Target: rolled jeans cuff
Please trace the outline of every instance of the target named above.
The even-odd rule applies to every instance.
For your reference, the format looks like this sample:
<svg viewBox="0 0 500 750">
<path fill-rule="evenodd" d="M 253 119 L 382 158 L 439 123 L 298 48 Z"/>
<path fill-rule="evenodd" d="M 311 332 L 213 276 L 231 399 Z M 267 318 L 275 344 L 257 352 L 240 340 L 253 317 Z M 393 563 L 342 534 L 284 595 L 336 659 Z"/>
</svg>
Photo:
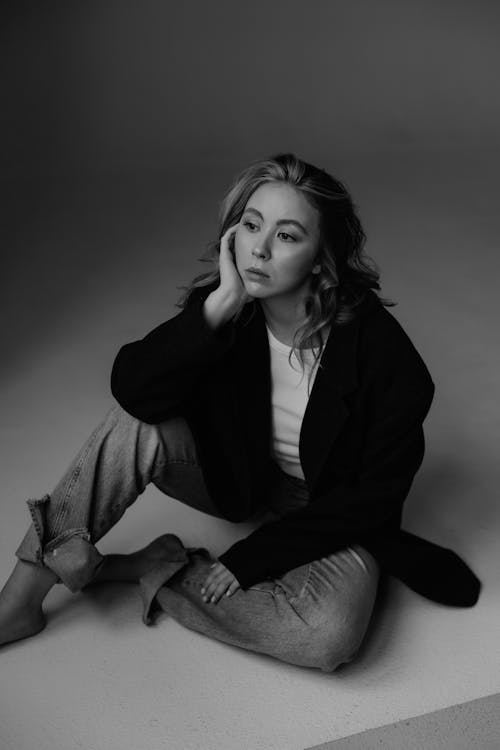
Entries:
<svg viewBox="0 0 500 750">
<path fill-rule="evenodd" d="M 198 558 L 209 560 L 213 559 L 208 550 L 203 547 L 194 547 L 186 548 L 178 537 L 172 534 L 169 540 L 168 549 L 166 546 L 164 557 L 155 566 L 139 579 L 140 594 L 142 601 L 142 619 L 145 625 L 151 625 L 153 621 L 153 612 L 156 602 L 156 597 L 160 589 L 164 586 L 180 571 L 186 568 Z"/>
<path fill-rule="evenodd" d="M 58 577 L 58 583 L 63 583 L 71 592 L 77 592 L 92 581 L 104 559 L 92 543 L 89 531 L 85 528 L 79 528 L 67 529 L 45 544 L 46 532 L 46 506 L 50 499 L 50 495 L 45 495 L 42 499 L 27 500 L 28 506 L 32 520 L 32 525 L 14 554 L 21 560 L 51 569 Z"/>
</svg>

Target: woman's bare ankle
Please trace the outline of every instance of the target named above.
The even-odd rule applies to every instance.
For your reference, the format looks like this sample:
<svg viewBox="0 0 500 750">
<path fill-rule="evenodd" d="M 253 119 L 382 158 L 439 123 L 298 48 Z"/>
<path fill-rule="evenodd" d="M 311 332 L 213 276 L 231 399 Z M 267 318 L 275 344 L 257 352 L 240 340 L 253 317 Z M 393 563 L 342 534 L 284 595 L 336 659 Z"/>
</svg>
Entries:
<svg viewBox="0 0 500 750">
<path fill-rule="evenodd" d="M 18 640 L 33 636 L 45 628 L 46 623 L 46 619 L 41 606 L 38 608 L 13 607 L 10 609 L 0 607 L 0 646 Z"/>
<path fill-rule="evenodd" d="M 0 645 L 34 635 L 44 628 L 46 623 L 42 608 L 42 603 L 45 597 L 58 578 L 50 569 L 38 566 L 18 559 L 15 567 L 0 593 Z"/>
</svg>

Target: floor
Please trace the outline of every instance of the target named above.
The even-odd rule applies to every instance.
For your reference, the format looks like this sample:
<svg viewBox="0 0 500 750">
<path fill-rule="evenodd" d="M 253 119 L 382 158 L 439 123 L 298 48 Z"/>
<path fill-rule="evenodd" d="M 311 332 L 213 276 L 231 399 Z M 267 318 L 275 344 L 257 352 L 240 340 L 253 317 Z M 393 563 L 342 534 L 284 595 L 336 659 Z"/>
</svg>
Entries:
<svg viewBox="0 0 500 750">
<path fill-rule="evenodd" d="M 158 750 L 230 750 L 241 745 L 255 750 L 303 750 L 326 743 L 328 748 L 369 746 L 337 743 L 360 733 L 496 694 L 500 691 L 498 632 L 500 613 L 499 505 L 497 501 L 500 356 L 496 342 L 498 260 L 494 203 L 487 190 L 473 195 L 488 166 L 462 162 L 471 187 L 466 201 L 448 164 L 434 178 L 404 164 L 395 165 L 385 187 L 375 183 L 371 168 L 352 165 L 350 185 L 357 194 L 371 241 L 368 249 L 381 265 L 384 294 L 400 302 L 392 309 L 425 359 L 436 383 L 436 397 L 426 425 L 427 455 L 406 504 L 404 526 L 460 553 L 484 582 L 481 598 L 473 609 L 453 609 L 424 600 L 393 579 L 386 580 L 366 642 L 356 661 L 333 675 L 302 669 L 209 640 L 163 616 L 151 629 L 143 625 L 137 587 L 125 584 L 106 586 L 76 595 L 56 586 L 45 602 L 49 625 L 40 636 L 2 648 L 0 676 L 0 750 Z M 108 381 L 113 356 L 121 344 L 139 337 L 174 313 L 180 287 L 201 271 L 196 260 L 215 231 L 216 200 L 227 180 L 207 174 L 204 184 L 179 183 L 175 194 L 149 180 L 50 186 L 19 184 L 10 196 L 8 264 L 2 275 L 2 299 L 9 318 L 2 331 L 1 420 L 2 523 L 0 527 L 0 579 L 5 580 L 14 561 L 13 553 L 28 521 L 25 499 L 47 493 L 111 400 Z M 99 545 L 102 552 L 132 551 L 166 530 L 177 534 L 189 545 L 209 546 L 217 555 L 251 529 L 247 524 L 235 525 L 208 517 L 150 488 Z"/>
<path fill-rule="evenodd" d="M 402 721 L 314 747 L 308 750 L 372 750 L 377 747 L 386 750 L 423 750 L 446 750 L 450 749 L 455 750 L 497 750 L 500 746 L 500 694 L 494 695 Z"/>
</svg>

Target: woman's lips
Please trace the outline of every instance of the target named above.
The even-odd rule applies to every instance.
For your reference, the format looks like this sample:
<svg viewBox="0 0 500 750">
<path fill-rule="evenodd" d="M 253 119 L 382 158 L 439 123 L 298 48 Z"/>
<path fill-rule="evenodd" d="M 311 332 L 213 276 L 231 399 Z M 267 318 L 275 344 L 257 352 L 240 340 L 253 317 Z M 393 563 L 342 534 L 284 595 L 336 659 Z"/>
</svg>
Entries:
<svg viewBox="0 0 500 750">
<path fill-rule="evenodd" d="M 254 280 L 265 280 L 269 278 L 269 276 L 263 272 L 250 268 L 249 268 L 245 270 L 246 275 L 250 278 Z"/>
</svg>

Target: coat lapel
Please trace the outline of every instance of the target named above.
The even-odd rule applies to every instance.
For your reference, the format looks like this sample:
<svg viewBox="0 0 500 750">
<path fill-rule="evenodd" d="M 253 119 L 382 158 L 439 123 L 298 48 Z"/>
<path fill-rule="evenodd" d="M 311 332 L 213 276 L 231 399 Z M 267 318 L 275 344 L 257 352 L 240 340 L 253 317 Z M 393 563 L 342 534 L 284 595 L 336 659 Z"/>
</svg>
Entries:
<svg viewBox="0 0 500 750">
<path fill-rule="evenodd" d="M 345 395 L 353 391 L 358 386 L 357 357 L 357 342 L 362 315 L 376 304 L 380 304 L 375 294 L 369 293 L 359 309 L 355 318 L 347 324 L 331 328 L 302 421 L 299 444 L 300 459 L 309 490 L 312 495 L 324 464 L 339 433 L 350 413 L 344 399 Z M 264 315 L 260 306 L 256 304 L 254 313 L 250 320 L 242 320 L 237 358 L 239 412 L 252 427 L 251 443 L 255 440 L 254 449 L 257 455 L 264 451 L 268 451 L 271 438 L 271 389 L 269 348 Z"/>
<path fill-rule="evenodd" d="M 349 409 L 343 398 L 358 387 L 357 350 L 359 333 L 362 316 L 380 302 L 374 293 L 369 293 L 359 309 L 354 319 L 345 325 L 332 326 L 320 363 L 320 367 L 316 376 L 303 419 L 300 436 L 299 453 L 303 470 L 311 495 L 314 490 L 324 464 L 330 453 L 333 444 L 350 414 Z"/>
<path fill-rule="evenodd" d="M 239 423 L 248 426 L 244 438 L 243 452 L 246 457 L 245 464 L 250 467 L 248 480 L 257 486 L 262 486 L 262 478 L 259 474 L 267 465 L 271 441 L 271 385 L 270 356 L 264 315 L 259 305 L 255 305 L 253 311 L 251 306 L 246 309 L 238 322 L 239 332 L 235 351 L 234 370 L 231 375 L 233 392 L 233 410 Z"/>
</svg>

